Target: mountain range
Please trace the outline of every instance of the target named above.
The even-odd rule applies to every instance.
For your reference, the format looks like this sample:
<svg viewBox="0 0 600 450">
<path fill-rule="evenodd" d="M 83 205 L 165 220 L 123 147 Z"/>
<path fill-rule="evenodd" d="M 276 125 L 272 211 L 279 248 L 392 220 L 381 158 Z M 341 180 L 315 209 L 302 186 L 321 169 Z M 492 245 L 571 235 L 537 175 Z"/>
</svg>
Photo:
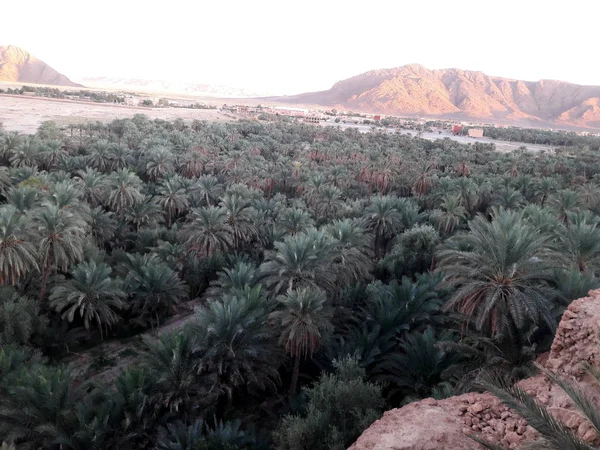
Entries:
<svg viewBox="0 0 600 450">
<path fill-rule="evenodd" d="M 32 83 L 46 85 L 52 85 L 76 87 L 81 86 L 58 72 L 42 61 L 20 48 L 12 45 L 7 46 L 0 46 L 0 81 L 9 82 L 17 82 Z"/>
<path fill-rule="evenodd" d="M 89 87 L 181 94 L 220 98 L 248 98 L 252 97 L 271 102 L 318 106 L 372 113 L 461 119 L 532 126 L 553 126 L 600 128 L 600 86 L 588 86 L 553 80 L 526 81 L 490 76 L 480 72 L 452 68 L 446 69 L 430 70 L 418 64 L 411 64 L 396 68 L 370 71 L 335 83 L 330 90 L 280 97 L 264 97 L 264 93 L 218 85 L 124 78 L 92 77 L 77 80 Z M 76 87 L 83 85 L 75 83 L 21 48 L 14 46 L 0 46 L 0 81 L 19 82 Z"/>
<path fill-rule="evenodd" d="M 455 118 L 527 125 L 542 125 L 557 124 L 569 126 L 600 128 L 600 86 L 587 86 L 552 80 L 543 80 L 532 82 L 489 76 L 481 72 L 456 69 L 429 70 L 417 63 L 396 68 L 370 71 L 338 82 L 329 90 L 275 98 L 277 101 L 295 104 L 314 105 L 372 113 Z"/>
</svg>

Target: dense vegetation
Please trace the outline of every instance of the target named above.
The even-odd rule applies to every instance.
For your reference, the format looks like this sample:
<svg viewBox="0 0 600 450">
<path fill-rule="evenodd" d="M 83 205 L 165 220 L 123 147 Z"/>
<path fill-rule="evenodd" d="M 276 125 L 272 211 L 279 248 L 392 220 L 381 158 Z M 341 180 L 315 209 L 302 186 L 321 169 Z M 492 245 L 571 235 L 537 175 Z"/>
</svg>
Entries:
<svg viewBox="0 0 600 450">
<path fill-rule="evenodd" d="M 570 301 L 600 286 L 600 157 L 587 148 L 567 148 L 558 153 L 497 153 L 491 144 L 463 145 L 447 139 L 433 142 L 404 135 L 288 124 L 169 122 L 138 117 L 78 128 L 80 133 L 64 132 L 48 121 L 32 137 L 1 131 L 0 140 L 0 439 L 17 448 L 78 449 L 344 449 L 385 409 L 428 396 L 440 398 L 474 389 L 485 376 L 522 377 L 536 354 L 548 348 L 559 316 Z"/>
</svg>

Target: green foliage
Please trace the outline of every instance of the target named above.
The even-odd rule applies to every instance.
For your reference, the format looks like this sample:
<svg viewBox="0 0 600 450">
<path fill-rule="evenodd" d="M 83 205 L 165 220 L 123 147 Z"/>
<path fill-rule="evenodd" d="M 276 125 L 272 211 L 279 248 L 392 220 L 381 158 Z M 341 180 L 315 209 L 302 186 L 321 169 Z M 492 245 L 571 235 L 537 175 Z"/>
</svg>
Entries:
<svg viewBox="0 0 600 450">
<path fill-rule="evenodd" d="M 277 448 L 293 450 L 314 449 L 335 450 L 347 448 L 371 422 L 378 418 L 384 403 L 381 394 L 381 386 L 365 381 L 365 374 L 356 358 L 348 357 L 334 362 L 335 372 L 331 374 L 325 374 L 310 388 L 305 388 L 306 402 L 305 413 L 298 415 L 288 415 L 282 419 L 274 435 Z"/>
</svg>

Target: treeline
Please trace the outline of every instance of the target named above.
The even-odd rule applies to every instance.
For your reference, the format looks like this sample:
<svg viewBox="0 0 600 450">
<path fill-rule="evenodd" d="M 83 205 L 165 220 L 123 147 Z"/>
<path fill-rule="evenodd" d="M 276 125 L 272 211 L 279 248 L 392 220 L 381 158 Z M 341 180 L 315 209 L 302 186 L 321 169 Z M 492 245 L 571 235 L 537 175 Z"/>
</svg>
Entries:
<svg viewBox="0 0 600 450">
<path fill-rule="evenodd" d="M 25 95 L 25 93 L 30 93 L 36 96 L 61 99 L 70 99 L 74 98 L 101 103 L 124 103 L 125 99 L 122 95 L 117 95 L 112 93 L 100 91 L 78 90 L 61 90 L 57 88 L 26 86 L 20 87 L 22 88 L 14 88 L 0 89 L 0 93 L 5 93 L 15 95 Z"/>
<path fill-rule="evenodd" d="M 400 134 L 368 133 L 299 124 L 169 122 L 140 116 L 62 130 L 48 121 L 32 136 L 0 131 L 0 440 L 17 448 L 78 449 L 346 449 L 382 411 L 424 397 L 443 398 L 478 388 L 478 382 L 492 372 L 516 380 L 528 373 L 530 361 L 548 348 L 561 313 L 569 302 L 600 286 L 600 159 L 595 151 L 568 147 L 559 153 L 496 153 L 491 144 L 463 145 L 447 139 L 432 142 Z"/>
<path fill-rule="evenodd" d="M 591 150 L 597 151 L 600 150 L 600 137 L 596 136 L 581 136 L 574 132 L 556 131 L 540 129 L 536 129 L 509 127 L 505 128 L 491 127 L 484 127 L 484 135 L 493 139 L 508 141 L 521 142 L 535 144 L 541 144 L 556 147 L 586 147 Z"/>
</svg>

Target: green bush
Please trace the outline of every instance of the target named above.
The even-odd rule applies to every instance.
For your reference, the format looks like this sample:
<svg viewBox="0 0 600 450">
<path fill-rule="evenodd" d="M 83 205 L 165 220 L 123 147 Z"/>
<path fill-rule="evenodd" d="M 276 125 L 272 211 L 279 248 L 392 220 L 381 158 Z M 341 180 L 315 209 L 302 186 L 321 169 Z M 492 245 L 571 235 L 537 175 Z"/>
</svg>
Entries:
<svg viewBox="0 0 600 450">
<path fill-rule="evenodd" d="M 284 416 L 274 434 L 277 449 L 286 450 L 342 450 L 350 446 L 371 423 L 378 418 L 384 404 L 380 385 L 365 381 L 365 371 L 360 367 L 357 357 L 349 357 L 334 361 L 335 373 L 322 375 L 312 387 L 304 390 L 307 400 L 306 408 L 304 414 Z"/>
</svg>

